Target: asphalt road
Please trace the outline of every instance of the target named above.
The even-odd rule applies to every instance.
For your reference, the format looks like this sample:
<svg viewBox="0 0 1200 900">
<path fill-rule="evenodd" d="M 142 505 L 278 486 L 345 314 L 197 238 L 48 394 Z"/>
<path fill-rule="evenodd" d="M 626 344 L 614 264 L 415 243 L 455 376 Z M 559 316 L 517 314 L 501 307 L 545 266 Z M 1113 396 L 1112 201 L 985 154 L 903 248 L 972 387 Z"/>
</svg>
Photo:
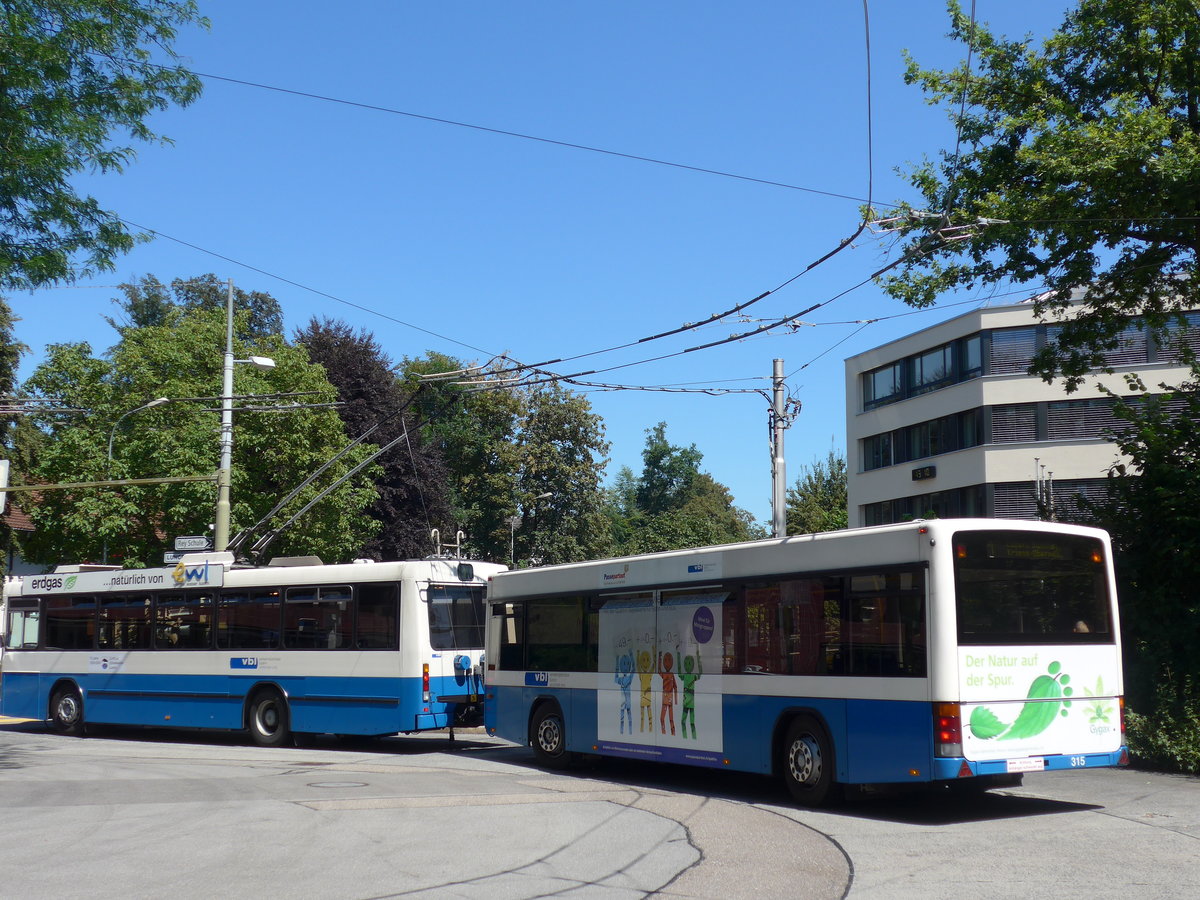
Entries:
<svg viewBox="0 0 1200 900">
<path fill-rule="evenodd" d="M 608 760 L 560 775 L 535 768 L 530 752 L 471 732 L 449 744 L 444 733 L 350 745 L 318 738 L 305 748 L 269 750 L 247 746 L 239 735 L 102 730 L 82 740 L 51 735 L 38 724 L 0 721 L 0 896 L 8 898 L 282 896 L 292 898 L 485 897 L 491 900 L 538 897 L 853 898 L 1192 898 L 1200 895 L 1200 781 L 1124 769 L 1031 776 L 1024 788 L 966 799 L 930 794 L 858 797 L 830 812 L 791 807 L 780 784 L 759 777 Z"/>
</svg>

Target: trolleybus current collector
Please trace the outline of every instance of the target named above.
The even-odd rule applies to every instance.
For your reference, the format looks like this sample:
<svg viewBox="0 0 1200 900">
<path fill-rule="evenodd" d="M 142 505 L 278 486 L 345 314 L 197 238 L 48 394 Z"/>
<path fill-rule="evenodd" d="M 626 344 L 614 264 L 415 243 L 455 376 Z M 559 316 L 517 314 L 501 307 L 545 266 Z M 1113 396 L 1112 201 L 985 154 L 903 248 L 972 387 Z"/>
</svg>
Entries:
<svg viewBox="0 0 1200 900">
<path fill-rule="evenodd" d="M 983 788 L 1017 782 L 1024 773 L 1118 765 L 1125 762 L 1120 637 L 1109 537 L 1101 530 L 1048 523 L 950 518 L 500 573 L 491 579 L 487 638 L 485 721 L 490 734 L 531 746 L 542 765 L 558 767 L 585 753 L 782 775 L 797 802 L 819 806 L 837 785 L 952 783 Z"/>
</svg>

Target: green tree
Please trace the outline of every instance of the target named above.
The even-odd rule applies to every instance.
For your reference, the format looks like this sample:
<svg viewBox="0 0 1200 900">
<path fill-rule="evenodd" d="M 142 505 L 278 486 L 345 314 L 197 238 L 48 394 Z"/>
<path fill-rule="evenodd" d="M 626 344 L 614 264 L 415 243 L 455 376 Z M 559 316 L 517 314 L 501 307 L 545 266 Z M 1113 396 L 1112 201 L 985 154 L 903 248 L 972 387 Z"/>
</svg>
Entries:
<svg viewBox="0 0 1200 900">
<path fill-rule="evenodd" d="M 593 412 L 587 399 L 554 383 L 530 389 L 525 404 L 526 413 L 520 427 L 517 444 L 519 458 L 517 483 L 518 495 L 531 499 L 526 507 L 522 526 L 518 532 L 518 559 L 532 559 L 545 565 L 601 557 L 610 544 L 601 481 L 609 448 L 601 418 Z"/>
<path fill-rule="evenodd" d="M 817 458 L 803 470 L 787 493 L 786 525 L 788 534 L 804 534 L 838 530 L 848 527 L 847 465 L 845 454 L 831 449 L 824 459 Z"/>
<path fill-rule="evenodd" d="M 115 213 L 102 209 L 95 198 L 79 194 L 70 179 L 84 171 L 120 172 L 136 155 L 127 141 L 162 141 L 146 124 L 151 114 L 174 103 L 185 107 L 200 94 L 200 79 L 174 63 L 178 58 L 172 47 L 178 27 L 207 24 L 191 0 L 6 0 L 0 7 L 0 143 L 4 159 L 0 169 L 0 288 L 25 289 L 112 269 L 114 257 L 132 248 L 135 239 Z M 156 53 L 168 66 L 151 62 Z"/>
<path fill-rule="evenodd" d="M 1200 600 L 1194 585 L 1200 583 L 1200 386 L 1200 372 L 1194 364 L 1192 380 L 1181 387 L 1160 386 L 1166 393 L 1150 394 L 1136 377 L 1130 377 L 1134 399 L 1115 397 L 1114 415 L 1126 424 L 1109 433 L 1124 456 L 1109 471 L 1107 500 L 1089 505 L 1099 525 L 1112 531 L 1122 609 L 1122 634 L 1127 662 L 1126 691 L 1130 708 L 1139 714 L 1130 716 L 1130 744 L 1141 759 L 1195 773 L 1200 772 Z"/>
<path fill-rule="evenodd" d="M 452 525 L 446 464 L 437 449 L 427 444 L 408 409 L 412 400 L 396 377 L 395 367 L 372 335 L 364 330 L 356 332 L 344 322 L 314 319 L 294 336 L 297 343 L 307 349 L 313 362 L 320 364 L 337 390 L 339 413 L 348 434 L 355 438 L 370 431 L 370 442 L 379 447 L 399 439 L 400 443 L 377 459 L 379 473 L 374 483 L 378 496 L 368 513 L 381 524 L 380 531 L 363 547 L 363 555 L 377 559 L 421 558 L 431 553 L 430 531 L 434 526 L 447 533 Z"/>
<path fill-rule="evenodd" d="M 525 562 L 534 557 L 544 563 L 573 561 L 594 555 L 608 541 L 600 482 L 608 448 L 602 424 L 585 399 L 558 386 L 506 387 L 492 373 L 482 377 L 429 381 L 414 403 L 423 432 L 441 451 L 449 469 L 452 503 L 459 528 L 466 534 L 470 551 L 481 558 Z M 462 361 L 432 352 L 423 357 L 403 360 L 406 389 L 414 391 L 422 375 L 462 370 Z M 522 521 L 517 529 L 509 523 L 514 515 Z"/>
<path fill-rule="evenodd" d="M 1177 311 L 1196 307 L 1200 158 L 1200 25 L 1193 0 L 1084 0 L 1039 47 L 1029 38 L 1009 41 L 970 21 L 956 0 L 950 0 L 951 37 L 971 46 L 973 63 L 948 71 L 921 68 L 910 58 L 906 78 L 947 109 L 960 137 L 955 147 L 913 169 L 910 180 L 924 198 L 924 210 L 905 206 L 882 223 L 900 235 L 904 261 L 883 283 L 891 294 L 917 307 L 932 304 L 943 291 L 1011 282 L 1036 284 L 1042 292 L 1035 308 L 1039 316 L 1063 320 L 1036 359 L 1034 368 L 1048 380 L 1062 374 L 1070 390 L 1104 359 L 1133 315 L 1158 333 L 1172 326 Z M 1073 292 L 1085 291 L 1082 308 L 1067 309 Z"/>
<path fill-rule="evenodd" d="M 202 309 L 224 311 L 228 308 L 228 283 L 210 273 L 194 277 L 173 279 L 169 288 L 151 274 L 138 281 L 119 285 L 124 297 L 114 301 L 124 315 L 123 321 L 106 316 L 106 321 L 120 333 L 127 329 L 164 325 L 172 308 L 185 310 Z M 234 310 L 246 313 L 239 321 L 248 340 L 284 333 L 282 310 L 277 300 L 269 293 L 258 291 L 246 291 L 234 285 Z"/>
<path fill-rule="evenodd" d="M 39 414 L 33 417 L 46 436 L 31 461 L 29 479 L 49 483 L 209 474 L 217 468 L 219 405 L 214 395 L 220 385 L 226 316 L 216 311 L 174 309 L 163 325 L 127 330 L 108 358 L 96 358 L 87 343 L 51 345 L 47 358 L 24 384 L 31 396 L 80 411 L 72 418 Z M 304 349 L 291 347 L 278 334 L 251 344 L 235 341 L 235 355 L 270 355 L 277 364 L 269 373 L 239 366 L 235 378 L 234 457 L 231 519 L 233 532 L 256 521 L 305 474 L 314 470 L 348 443 L 342 425 L 334 410 L 291 408 L 277 412 L 261 410 L 274 404 L 262 394 L 301 392 L 315 400 L 330 400 L 335 394 L 321 367 L 311 364 Z M 34 562 L 95 561 L 105 556 L 130 566 L 161 564 L 161 553 L 172 534 L 207 533 L 215 509 L 215 486 L 210 482 L 42 492 L 28 510 L 38 529 L 25 548 Z M 375 497 L 367 472 L 344 485 L 281 536 L 271 549 L 278 555 L 315 554 L 331 562 L 356 557 L 378 525 L 363 513 Z M 282 515 L 297 509 L 370 451 L 365 446 L 295 500 Z M 126 416 L 128 412 L 159 397 L 180 399 Z M 241 333 L 249 324 L 240 320 L 236 331 Z"/>
<path fill-rule="evenodd" d="M 15 433 L 18 423 L 17 407 L 15 393 L 17 380 L 16 375 L 20 360 L 27 348 L 15 340 L 14 327 L 17 320 L 4 297 L 0 297 L 0 404 L 5 410 L 0 416 L 0 429 L 3 458 L 15 463 Z M 0 522 L 0 547 L 9 548 L 15 536 L 7 524 Z M 7 553 L 0 556 L 0 575 L 6 574 Z M 20 472 L 10 471 L 10 480 L 16 484 Z M 14 495 L 9 495 L 7 502 L 12 504 Z"/>
<path fill-rule="evenodd" d="M 632 554 L 736 542 L 762 537 L 763 533 L 749 513 L 735 506 L 729 489 L 698 468 L 704 456 L 694 444 L 688 447 L 672 445 L 667 438 L 665 421 L 646 431 L 647 439 L 643 454 L 643 472 L 636 478 L 628 467 L 623 468 L 608 493 L 607 507 L 614 554 Z"/>
</svg>

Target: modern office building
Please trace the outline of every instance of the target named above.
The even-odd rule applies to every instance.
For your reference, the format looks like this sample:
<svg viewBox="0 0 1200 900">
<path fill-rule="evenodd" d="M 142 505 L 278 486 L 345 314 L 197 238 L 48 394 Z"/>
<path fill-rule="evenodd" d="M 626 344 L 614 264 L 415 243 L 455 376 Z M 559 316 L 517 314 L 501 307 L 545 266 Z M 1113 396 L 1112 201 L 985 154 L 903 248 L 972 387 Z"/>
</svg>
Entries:
<svg viewBox="0 0 1200 900">
<path fill-rule="evenodd" d="M 846 359 L 848 505 L 850 526 L 888 523 L 935 514 L 939 517 L 980 516 L 1004 518 L 1038 518 L 1052 503 L 1056 519 L 1070 520 L 1079 496 L 1101 496 L 1109 467 L 1119 458 L 1115 447 L 1101 435 L 1106 426 L 1121 424 L 1112 414 L 1112 401 L 1097 385 L 1102 385 L 1122 396 L 1130 394 L 1123 374 L 1137 371 L 1148 387 L 1184 382 L 1190 373 L 1132 321 L 1106 359 L 1114 374 L 1094 374 L 1073 394 L 1026 373 L 1034 353 L 1053 337 L 1054 324 L 1038 324 L 1030 302 L 979 309 Z M 1188 340 L 1195 346 L 1200 316 L 1189 314 Z"/>
</svg>

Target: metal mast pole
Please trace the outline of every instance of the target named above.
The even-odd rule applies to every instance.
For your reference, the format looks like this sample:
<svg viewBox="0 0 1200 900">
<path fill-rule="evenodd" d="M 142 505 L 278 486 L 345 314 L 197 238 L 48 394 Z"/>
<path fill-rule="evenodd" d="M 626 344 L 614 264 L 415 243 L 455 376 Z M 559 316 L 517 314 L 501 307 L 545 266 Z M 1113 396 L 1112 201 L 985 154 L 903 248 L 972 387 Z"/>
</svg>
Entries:
<svg viewBox="0 0 1200 900">
<path fill-rule="evenodd" d="M 784 396 L 784 360 L 776 358 L 773 362 L 773 398 L 771 419 L 772 441 L 772 503 L 773 537 L 786 537 L 786 465 L 784 455 L 784 431 L 787 426 Z"/>
<path fill-rule="evenodd" d="M 233 436 L 232 409 L 234 355 L 233 348 L 234 298 L 233 280 L 229 279 L 227 294 L 226 350 L 224 354 L 222 376 L 220 441 L 220 461 L 217 476 L 218 487 L 214 531 L 214 551 L 223 552 L 228 548 L 231 515 L 230 496 Z"/>
</svg>

